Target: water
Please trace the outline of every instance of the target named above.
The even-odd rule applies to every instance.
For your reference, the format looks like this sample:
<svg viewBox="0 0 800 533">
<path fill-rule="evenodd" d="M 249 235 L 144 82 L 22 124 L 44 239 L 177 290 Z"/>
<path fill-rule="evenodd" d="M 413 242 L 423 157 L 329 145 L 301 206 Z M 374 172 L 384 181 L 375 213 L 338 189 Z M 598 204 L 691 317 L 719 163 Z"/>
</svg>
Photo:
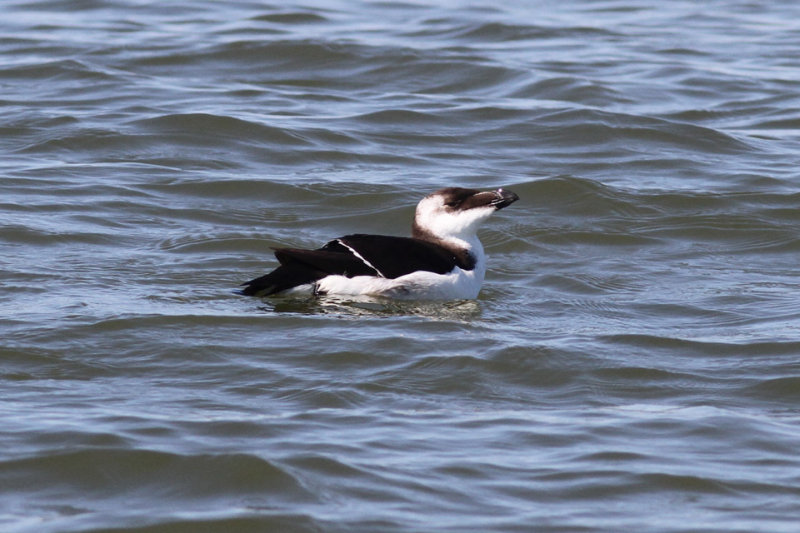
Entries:
<svg viewBox="0 0 800 533">
<path fill-rule="evenodd" d="M 800 507 L 800 276 L 796 265 L 800 244 L 800 90 L 800 5 L 794 2 L 650 2 L 627 0 L 568 2 L 314 2 L 269 5 L 258 2 L 19 1 L 0 6 L 0 151 L 0 369 L 0 530 L 12 532 L 115 531 L 322 531 L 326 532 L 519 531 L 796 531 Z M 405 303 L 243 298 L 235 286 L 274 267 L 270 246 L 315 246 L 352 231 L 408 235 L 412 207 L 424 194 L 446 185 L 513 189 L 522 199 L 494 217 L 480 234 L 490 258 L 485 286 L 477 302 Z"/>
</svg>

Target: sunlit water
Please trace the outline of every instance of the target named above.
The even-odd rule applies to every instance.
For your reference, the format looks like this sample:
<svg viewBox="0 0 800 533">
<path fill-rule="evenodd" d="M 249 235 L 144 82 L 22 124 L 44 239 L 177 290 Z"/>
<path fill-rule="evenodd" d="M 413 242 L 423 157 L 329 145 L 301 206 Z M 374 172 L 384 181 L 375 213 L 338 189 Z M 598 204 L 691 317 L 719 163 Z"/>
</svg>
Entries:
<svg viewBox="0 0 800 533">
<path fill-rule="evenodd" d="M 0 173 L 0 370 L 0 529 L 11 532 L 118 531 L 399 531 L 796 531 L 800 508 L 800 277 L 797 264 L 800 251 L 800 5 L 793 2 L 405 2 L 312 2 L 292 5 L 239 2 L 51 1 L 4 1 L 0 6 Z M 314 247 L 349 232 L 407 235 L 414 205 L 424 194 L 447 185 L 513 189 L 522 199 L 490 220 L 480 235 L 490 257 L 485 288 L 474 303 L 241 297 L 236 286 L 276 266 L 270 246 Z"/>
</svg>

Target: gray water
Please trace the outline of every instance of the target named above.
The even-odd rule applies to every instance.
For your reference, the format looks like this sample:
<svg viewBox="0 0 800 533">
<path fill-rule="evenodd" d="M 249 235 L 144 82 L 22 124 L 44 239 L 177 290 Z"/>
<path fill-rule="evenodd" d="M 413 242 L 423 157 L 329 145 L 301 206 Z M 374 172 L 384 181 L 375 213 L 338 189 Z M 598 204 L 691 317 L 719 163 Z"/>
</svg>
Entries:
<svg viewBox="0 0 800 533">
<path fill-rule="evenodd" d="M 800 210 L 800 4 L 792 1 L 359 2 L 311 1 L 302 3 L 19 0 L 0 3 L 0 393 L 0 530 L 10 532 L 114 531 L 167 532 L 689 531 L 796 532 L 800 515 Z M 478 301 L 438 303 L 242 297 L 236 286 L 275 267 L 271 246 L 315 247 L 338 235 L 361 232 L 407 235 L 414 206 L 427 192 L 449 185 L 513 189 L 522 200 L 495 215 L 480 233 L 489 257 L 487 279 Z"/>
</svg>

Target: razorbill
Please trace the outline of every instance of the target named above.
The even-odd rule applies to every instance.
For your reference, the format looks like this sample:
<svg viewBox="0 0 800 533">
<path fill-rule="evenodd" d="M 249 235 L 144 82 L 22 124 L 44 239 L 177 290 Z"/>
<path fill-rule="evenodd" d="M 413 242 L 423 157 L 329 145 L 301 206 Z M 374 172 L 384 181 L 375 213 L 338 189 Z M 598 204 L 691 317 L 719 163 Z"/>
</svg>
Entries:
<svg viewBox="0 0 800 533">
<path fill-rule="evenodd" d="M 472 299 L 477 297 L 485 275 L 486 259 L 483 248 L 476 234 L 479 225 L 494 212 L 518 201 L 518 196 L 509 190 L 483 191 L 450 186 L 424 197 L 417 206 L 412 227 L 412 237 L 353 234 L 333 240 L 316 250 L 280 248 L 273 251 L 281 266 L 271 272 L 242 284 L 244 295 L 265 296 L 283 292 L 306 291 L 318 295 L 371 295 L 401 298 L 440 299 Z"/>
</svg>

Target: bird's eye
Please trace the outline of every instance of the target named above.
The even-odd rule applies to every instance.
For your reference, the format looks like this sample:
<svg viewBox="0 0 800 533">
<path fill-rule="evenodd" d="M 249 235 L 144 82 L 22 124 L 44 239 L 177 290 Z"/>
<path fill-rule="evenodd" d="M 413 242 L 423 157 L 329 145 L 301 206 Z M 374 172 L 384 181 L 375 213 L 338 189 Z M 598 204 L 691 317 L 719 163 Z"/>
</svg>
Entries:
<svg viewBox="0 0 800 533">
<path fill-rule="evenodd" d="M 460 202 L 454 200 L 452 201 L 445 202 L 445 205 L 448 207 L 456 207 L 459 203 Z"/>
</svg>

